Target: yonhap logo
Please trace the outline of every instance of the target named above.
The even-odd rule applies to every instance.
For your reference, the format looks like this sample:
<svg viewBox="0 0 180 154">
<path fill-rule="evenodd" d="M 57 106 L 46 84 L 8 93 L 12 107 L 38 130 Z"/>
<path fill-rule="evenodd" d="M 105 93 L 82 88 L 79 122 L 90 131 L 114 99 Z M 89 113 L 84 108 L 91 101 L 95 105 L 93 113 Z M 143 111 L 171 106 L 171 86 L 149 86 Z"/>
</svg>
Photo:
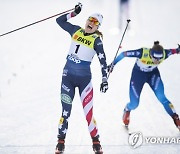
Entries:
<svg viewBox="0 0 180 154">
<path fill-rule="evenodd" d="M 130 146 L 134 148 L 138 148 L 139 147 L 143 145 L 141 144 L 159 144 L 157 145 L 162 144 L 172 144 L 179 145 L 180 143 L 180 137 L 160 137 L 156 136 L 155 138 L 155 136 L 147 137 L 143 137 L 143 134 L 140 132 L 132 132 L 134 133 L 129 133 L 129 136 L 128 141 Z"/>
<path fill-rule="evenodd" d="M 129 134 L 129 140 L 128 138 L 129 145 L 133 147 L 134 148 L 136 148 L 142 145 L 143 141 L 143 136 L 141 132 L 136 132 Z"/>
</svg>

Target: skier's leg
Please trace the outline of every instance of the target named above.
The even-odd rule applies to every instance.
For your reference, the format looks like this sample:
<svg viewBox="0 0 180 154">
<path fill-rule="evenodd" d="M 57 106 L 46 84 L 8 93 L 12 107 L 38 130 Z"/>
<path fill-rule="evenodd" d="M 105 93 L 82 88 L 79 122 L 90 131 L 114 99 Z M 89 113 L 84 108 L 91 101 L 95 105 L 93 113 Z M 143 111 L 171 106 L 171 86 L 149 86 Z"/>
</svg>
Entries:
<svg viewBox="0 0 180 154">
<path fill-rule="evenodd" d="M 160 75 L 159 71 L 157 74 L 153 76 L 151 82 L 149 83 L 157 98 L 161 103 L 166 111 L 172 118 L 177 128 L 180 130 L 180 122 L 178 114 L 177 114 L 173 105 L 166 97 L 164 91 L 164 86 L 162 80 L 160 76 Z"/>
<path fill-rule="evenodd" d="M 99 135 L 97 126 L 95 118 L 93 116 L 93 87 L 91 81 L 91 77 L 86 77 L 81 80 L 81 83 L 79 87 L 79 91 L 82 104 L 84 112 L 88 125 L 89 132 L 92 139 L 93 144 L 93 148 L 94 152 L 99 154 L 103 153 L 102 150 L 102 148 L 99 139 Z"/>
<path fill-rule="evenodd" d="M 169 115 L 172 116 L 175 112 L 176 114 L 176 112 L 173 105 L 166 97 L 164 91 L 164 86 L 159 73 L 154 75 L 153 75 L 151 79 L 151 83 L 150 81 L 149 84 L 157 98 L 162 104 L 164 107 L 164 108 Z"/>
<path fill-rule="evenodd" d="M 129 94 L 130 102 L 127 104 L 125 109 L 129 111 L 133 110 L 137 108 L 139 104 L 140 95 L 145 82 L 146 82 L 146 74 L 144 72 L 133 69 L 130 81 L 129 92 Z"/>
<path fill-rule="evenodd" d="M 126 125 L 128 125 L 130 120 L 130 111 L 136 109 L 138 107 L 139 103 L 140 96 L 143 86 L 146 81 L 146 76 L 144 72 L 133 69 L 132 74 L 130 81 L 129 93 L 130 101 L 126 106 L 124 110 L 123 117 L 123 123 Z"/>
<path fill-rule="evenodd" d="M 64 146 L 65 141 L 66 133 L 68 129 L 68 120 L 70 116 L 71 112 L 73 97 L 74 99 L 75 90 L 75 86 L 73 85 L 71 80 L 72 76 L 68 75 L 69 76 L 64 76 L 62 77 L 61 90 L 61 98 L 62 110 L 62 114 L 59 121 L 58 130 L 58 143 L 56 147 L 56 152 L 54 153 L 59 154 L 61 152 L 63 152 L 65 148 L 65 144 Z"/>
<path fill-rule="evenodd" d="M 67 78 L 70 78 L 70 76 L 67 76 L 62 78 L 61 89 L 61 99 L 62 109 L 62 113 L 59 123 L 59 131 L 58 138 L 65 138 L 67 129 L 68 129 L 68 120 L 70 116 L 72 107 L 72 102 L 74 98 L 75 92 L 75 86 L 71 84 L 73 83 Z"/>
</svg>

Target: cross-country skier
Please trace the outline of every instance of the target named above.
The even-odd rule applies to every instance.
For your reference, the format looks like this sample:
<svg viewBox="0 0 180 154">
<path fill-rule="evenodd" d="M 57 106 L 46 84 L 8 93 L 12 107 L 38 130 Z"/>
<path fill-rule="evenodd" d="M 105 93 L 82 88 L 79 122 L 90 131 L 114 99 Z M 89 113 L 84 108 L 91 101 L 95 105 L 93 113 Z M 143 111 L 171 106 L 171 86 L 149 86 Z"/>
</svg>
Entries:
<svg viewBox="0 0 180 154">
<path fill-rule="evenodd" d="M 180 122 L 179 117 L 175 110 L 173 105 L 166 97 L 164 93 L 164 88 L 163 81 L 162 81 L 158 67 L 159 64 L 161 63 L 170 56 L 174 54 L 179 54 L 180 52 L 180 44 L 177 49 L 164 49 L 160 44 L 159 46 L 159 41 L 155 41 L 154 44 L 152 48 L 142 48 L 135 50 L 131 50 L 120 53 L 114 61 L 108 67 L 110 72 L 112 72 L 114 65 L 115 65 L 125 57 L 136 57 L 137 59 L 133 68 L 131 77 L 129 91 L 130 101 L 126 106 L 124 109 L 123 119 L 123 123 L 127 126 L 129 125 L 130 119 L 130 114 L 131 110 L 135 110 L 138 107 L 141 93 L 143 87 L 145 83 L 148 83 L 151 88 L 159 101 L 161 102 L 163 106 L 166 111 L 172 118 L 176 126 L 180 131 Z"/>
<path fill-rule="evenodd" d="M 101 145 L 99 139 L 99 134 L 96 122 L 93 116 L 93 89 L 91 81 L 91 74 L 90 65 L 93 58 L 95 54 L 97 54 L 99 61 L 101 65 L 102 77 L 102 82 L 100 86 L 100 91 L 105 93 L 108 88 L 107 75 L 107 69 L 106 58 L 103 47 L 103 44 L 100 38 L 103 34 L 98 30 L 102 23 L 103 17 L 101 14 L 96 13 L 89 16 L 85 24 L 85 28 L 81 28 L 80 26 L 72 24 L 66 21 L 73 17 L 74 17 L 81 12 L 82 4 L 79 3 L 75 8 L 73 12 L 60 16 L 56 20 L 59 26 L 64 30 L 68 32 L 71 36 L 71 43 L 69 51 L 67 55 L 67 60 L 62 75 L 61 92 L 62 114 L 59 122 L 58 131 L 58 143 L 56 147 L 56 154 L 63 153 L 65 146 L 65 141 L 66 133 L 68 129 L 68 124 L 69 118 L 71 113 L 72 103 L 75 93 L 75 88 L 78 87 L 80 96 L 82 103 L 83 108 L 86 118 L 88 125 L 89 132 L 92 139 L 93 146 L 93 151 L 97 154 L 101 154 L 103 153 Z"/>
</svg>

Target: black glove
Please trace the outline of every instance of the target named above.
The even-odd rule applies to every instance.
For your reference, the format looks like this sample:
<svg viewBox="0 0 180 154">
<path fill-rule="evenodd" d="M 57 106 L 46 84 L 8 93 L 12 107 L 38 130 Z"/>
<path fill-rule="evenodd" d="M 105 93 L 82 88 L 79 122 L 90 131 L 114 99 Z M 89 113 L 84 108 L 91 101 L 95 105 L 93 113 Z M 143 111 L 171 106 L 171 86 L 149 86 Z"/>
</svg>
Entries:
<svg viewBox="0 0 180 154">
<path fill-rule="evenodd" d="M 107 66 L 108 72 L 111 73 L 112 73 L 114 66 L 114 64 L 112 62 L 111 64 Z"/>
<path fill-rule="evenodd" d="M 82 4 L 81 3 L 77 3 L 79 4 L 75 5 L 74 14 L 76 15 L 80 13 L 82 8 Z"/>
<path fill-rule="evenodd" d="M 104 82 L 102 82 L 100 86 L 100 91 L 104 93 L 108 90 L 108 82 L 106 81 Z"/>
</svg>

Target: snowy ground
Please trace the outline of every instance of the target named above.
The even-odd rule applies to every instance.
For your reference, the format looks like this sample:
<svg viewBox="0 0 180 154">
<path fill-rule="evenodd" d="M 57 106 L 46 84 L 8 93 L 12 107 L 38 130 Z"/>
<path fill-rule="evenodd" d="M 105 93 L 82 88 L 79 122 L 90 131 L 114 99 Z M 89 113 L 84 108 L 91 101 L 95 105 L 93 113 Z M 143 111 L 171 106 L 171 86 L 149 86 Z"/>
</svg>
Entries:
<svg viewBox="0 0 180 154">
<path fill-rule="evenodd" d="M 70 36 L 61 29 L 60 30 L 54 18 L 32 26 L 7 35 L 0 38 L 0 144 L 0 154 L 40 154 L 38 153 L 50 154 L 54 153 L 54 149 L 56 144 L 57 126 L 61 114 L 60 91 L 61 76 L 70 42 Z M 94 114 L 98 124 L 101 141 L 103 148 L 105 154 L 143 153 L 172 154 L 177 154 L 180 149 L 179 144 L 144 144 L 140 147 L 135 149 L 128 145 L 128 136 L 122 126 L 122 115 L 124 106 L 129 100 L 128 95 L 129 81 L 131 72 L 135 59 L 125 59 L 117 65 L 109 79 L 109 89 L 107 93 L 103 94 L 99 92 L 99 85 L 101 81 L 100 67 L 97 59 L 95 56 L 92 66 L 93 82 L 95 94 L 94 95 Z M 123 41 L 122 50 L 135 49 L 141 47 L 151 47 L 154 40 L 159 40 L 162 45 L 166 48 L 176 48 L 179 42 L 180 30 L 180 23 L 179 19 L 180 15 L 180 4 L 179 0 L 130 0 L 130 28 Z M 47 0 L 31 1 L 26 0 L 6 1 L 0 0 L 0 22 L 1 20 L 0 34 L 4 33 L 39 20 L 66 10 L 73 8 L 78 1 Z M 174 125 L 172 119 L 167 115 L 162 106 L 157 100 L 148 86 L 146 84 L 142 93 L 140 105 L 138 109 L 132 112 L 130 130 L 134 132 L 141 132 L 144 137 L 163 137 L 180 138 L 180 134 Z M 106 52 L 108 64 L 112 61 L 122 36 L 122 30 L 118 33 L 117 29 L 119 24 L 118 15 L 119 9 L 117 0 L 108 1 L 104 0 L 80 0 L 84 5 L 83 10 L 80 15 L 70 21 L 73 23 L 84 26 L 87 16 L 95 12 L 101 12 L 104 16 L 104 20 L 101 29 L 104 35 L 104 47 Z M 83 112 L 78 94 L 77 92 L 73 103 L 73 107 L 66 142 L 66 154 L 92 154 L 91 142 Z M 179 69 L 180 64 L 179 55 L 174 55 L 159 66 L 165 86 L 165 90 L 167 97 L 171 100 L 175 107 L 178 114 L 180 114 L 179 93 L 180 82 Z"/>
</svg>

